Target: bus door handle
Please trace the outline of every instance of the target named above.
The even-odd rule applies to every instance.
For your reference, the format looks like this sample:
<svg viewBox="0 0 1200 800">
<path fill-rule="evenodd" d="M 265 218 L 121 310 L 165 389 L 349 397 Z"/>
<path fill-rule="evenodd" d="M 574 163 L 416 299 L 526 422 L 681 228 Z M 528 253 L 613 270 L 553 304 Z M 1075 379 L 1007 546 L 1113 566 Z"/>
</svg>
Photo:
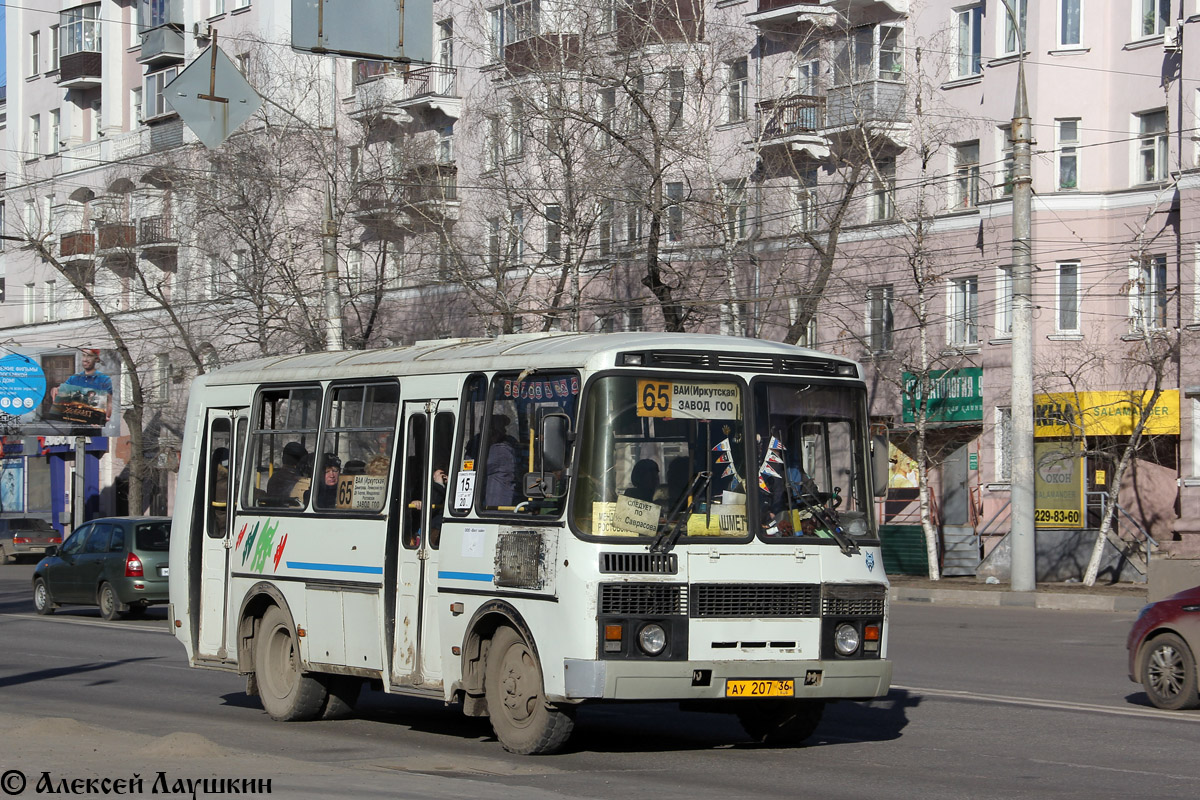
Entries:
<svg viewBox="0 0 1200 800">
<path fill-rule="evenodd" d="M 418 550 L 417 554 L 420 561 L 428 560 L 429 556 L 429 551 L 423 547 Z"/>
</svg>

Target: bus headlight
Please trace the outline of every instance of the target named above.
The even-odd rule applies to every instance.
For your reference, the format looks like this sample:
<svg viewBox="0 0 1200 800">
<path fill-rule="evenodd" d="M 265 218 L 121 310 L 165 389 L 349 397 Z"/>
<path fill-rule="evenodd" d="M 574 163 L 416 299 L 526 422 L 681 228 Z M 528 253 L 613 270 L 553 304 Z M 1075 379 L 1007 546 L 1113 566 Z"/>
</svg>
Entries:
<svg viewBox="0 0 1200 800">
<path fill-rule="evenodd" d="M 849 656 L 857 651 L 861 643 L 860 635 L 858 630 L 854 625 L 847 623 L 842 623 L 836 628 L 834 638 L 835 648 L 840 655 Z"/>
<path fill-rule="evenodd" d="M 656 656 L 664 651 L 667 640 L 666 632 L 662 626 L 656 623 L 651 623 L 642 627 L 638 634 L 638 643 L 641 650 L 648 655 Z"/>
</svg>

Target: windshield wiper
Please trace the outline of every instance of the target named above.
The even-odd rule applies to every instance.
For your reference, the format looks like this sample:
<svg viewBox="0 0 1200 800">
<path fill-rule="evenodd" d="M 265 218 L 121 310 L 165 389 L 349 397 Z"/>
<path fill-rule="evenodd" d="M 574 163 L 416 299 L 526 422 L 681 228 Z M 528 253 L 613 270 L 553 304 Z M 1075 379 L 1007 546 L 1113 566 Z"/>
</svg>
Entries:
<svg viewBox="0 0 1200 800">
<path fill-rule="evenodd" d="M 702 489 L 706 489 L 711 479 L 712 472 L 707 471 L 700 471 L 694 478 L 683 495 L 677 502 L 664 525 L 663 530 L 649 547 L 649 551 L 667 553 L 673 548 L 685 529 L 684 523 L 690 516 L 699 497 Z"/>
<path fill-rule="evenodd" d="M 796 494 L 795 498 L 812 516 L 819 523 L 825 528 L 838 545 L 843 554 L 850 555 L 861 552 L 858 544 L 847 536 L 842 529 L 839 516 L 836 510 L 821 502 L 819 497 L 815 496 L 808 492 L 802 491 Z"/>
</svg>

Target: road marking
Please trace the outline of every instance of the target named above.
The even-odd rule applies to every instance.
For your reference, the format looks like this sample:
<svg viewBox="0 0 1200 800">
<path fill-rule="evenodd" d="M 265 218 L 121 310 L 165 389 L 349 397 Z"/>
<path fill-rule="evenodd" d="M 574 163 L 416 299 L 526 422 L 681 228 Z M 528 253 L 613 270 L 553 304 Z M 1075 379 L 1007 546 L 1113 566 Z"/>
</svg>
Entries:
<svg viewBox="0 0 1200 800">
<path fill-rule="evenodd" d="M 1033 707 L 1158 719 L 1171 719 L 1185 722 L 1200 723 L 1200 714 L 1194 712 L 1132 707 L 1128 708 L 1034 698 L 997 695 L 958 690 L 933 689 L 892 684 L 892 688 L 932 697 L 969 700 L 1009 705 L 1029 706 Z"/>
<path fill-rule="evenodd" d="M 118 622 L 111 622 L 100 620 L 92 620 L 49 615 L 44 616 L 29 614 L 22 614 L 0 613 L 0 618 L 8 618 L 27 621 L 109 628 L 119 627 L 123 630 L 129 631 L 171 635 L 170 628 L 162 629 L 145 626 L 136 626 L 124 625 Z"/>
</svg>

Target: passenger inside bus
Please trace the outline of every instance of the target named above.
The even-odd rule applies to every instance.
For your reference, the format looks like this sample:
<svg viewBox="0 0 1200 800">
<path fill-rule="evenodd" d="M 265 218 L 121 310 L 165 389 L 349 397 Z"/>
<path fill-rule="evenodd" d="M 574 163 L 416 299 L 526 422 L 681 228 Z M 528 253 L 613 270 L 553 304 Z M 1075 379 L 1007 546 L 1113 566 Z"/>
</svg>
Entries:
<svg viewBox="0 0 1200 800">
<path fill-rule="evenodd" d="M 273 472 L 267 484 L 265 496 L 262 502 L 268 506 L 298 506 L 302 504 L 303 499 L 311 484 L 311 478 L 303 474 L 308 454 L 303 444 L 297 441 L 287 442 L 282 451 L 280 465 Z"/>
<path fill-rule="evenodd" d="M 633 467 L 630 478 L 631 487 L 625 491 L 625 495 L 646 502 L 654 502 L 654 497 L 659 485 L 660 470 L 658 464 L 652 459 L 645 458 L 638 461 Z"/>
<path fill-rule="evenodd" d="M 323 469 L 322 478 L 317 490 L 316 505 L 320 508 L 332 508 L 336 506 L 337 491 L 341 470 L 341 459 L 333 453 L 325 453 L 322 459 Z"/>
<path fill-rule="evenodd" d="M 516 448 L 516 440 L 507 432 L 511 421 L 507 415 L 493 413 L 486 457 L 485 507 L 490 508 L 504 508 L 513 506 L 515 496 L 517 459 Z"/>
</svg>

